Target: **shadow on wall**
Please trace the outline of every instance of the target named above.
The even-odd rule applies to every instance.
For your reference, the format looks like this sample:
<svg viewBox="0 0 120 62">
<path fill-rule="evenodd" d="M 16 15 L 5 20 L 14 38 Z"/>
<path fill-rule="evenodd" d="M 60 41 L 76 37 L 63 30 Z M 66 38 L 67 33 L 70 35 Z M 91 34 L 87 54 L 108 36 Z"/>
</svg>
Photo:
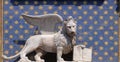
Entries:
<svg viewBox="0 0 120 62">
<path fill-rule="evenodd" d="M 61 0 L 11 0 L 10 2 L 15 6 L 20 5 L 36 5 L 34 6 L 39 5 L 45 5 L 43 4 L 48 5 L 73 5 L 73 4 L 77 6 L 78 5 L 85 5 L 83 4 L 88 5 L 95 5 L 99 6 L 103 4 L 104 0 L 63 0 L 65 1 Z M 57 2 L 57 4 L 53 4 L 56 3 Z M 27 3 L 28 4 L 26 4 L 26 3 Z M 35 3 L 36 4 L 34 4 L 34 3 Z M 66 3 L 68 4 L 65 4 Z M 76 3 L 78 4 L 75 4 Z M 97 4 L 96 5 L 96 3 L 97 3 Z"/>
<path fill-rule="evenodd" d="M 119 14 L 120 17 L 120 6 L 119 8 L 120 4 L 119 6 L 120 2 L 120 0 L 117 0 L 117 6 L 116 10 Z"/>
</svg>

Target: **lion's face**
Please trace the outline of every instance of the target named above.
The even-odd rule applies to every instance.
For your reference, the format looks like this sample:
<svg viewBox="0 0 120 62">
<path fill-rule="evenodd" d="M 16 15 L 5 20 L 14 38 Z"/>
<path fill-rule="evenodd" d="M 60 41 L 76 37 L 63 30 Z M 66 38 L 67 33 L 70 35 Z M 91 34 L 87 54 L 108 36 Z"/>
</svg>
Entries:
<svg viewBox="0 0 120 62">
<path fill-rule="evenodd" d="M 69 16 L 66 23 L 66 30 L 67 34 L 71 36 L 75 36 L 76 34 L 76 21 L 70 16 Z"/>
</svg>

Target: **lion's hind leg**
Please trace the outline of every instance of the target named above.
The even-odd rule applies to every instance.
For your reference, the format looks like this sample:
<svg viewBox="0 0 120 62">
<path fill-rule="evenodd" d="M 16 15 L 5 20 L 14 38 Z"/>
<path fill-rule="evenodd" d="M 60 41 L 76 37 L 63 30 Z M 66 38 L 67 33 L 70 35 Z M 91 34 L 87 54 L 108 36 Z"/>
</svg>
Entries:
<svg viewBox="0 0 120 62">
<path fill-rule="evenodd" d="M 39 49 L 36 50 L 36 55 L 34 57 L 36 62 L 45 62 L 43 58 L 42 60 L 41 58 L 45 53 L 43 50 Z"/>
<path fill-rule="evenodd" d="M 39 45 L 37 45 L 27 44 L 23 49 L 20 54 L 20 58 L 21 58 L 19 62 L 31 62 L 31 59 L 30 61 L 26 55 L 27 55 L 27 54 L 32 52 L 37 49 Z"/>
</svg>

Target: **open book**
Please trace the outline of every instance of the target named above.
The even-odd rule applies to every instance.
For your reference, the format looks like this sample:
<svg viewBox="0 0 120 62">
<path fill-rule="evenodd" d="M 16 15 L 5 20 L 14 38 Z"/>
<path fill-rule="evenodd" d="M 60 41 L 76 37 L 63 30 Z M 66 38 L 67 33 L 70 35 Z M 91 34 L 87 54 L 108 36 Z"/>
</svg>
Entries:
<svg viewBox="0 0 120 62">
<path fill-rule="evenodd" d="M 92 60 L 92 49 L 88 48 L 83 48 L 79 45 L 75 46 L 74 46 L 73 59 L 74 61 L 78 61 L 91 62 Z"/>
</svg>

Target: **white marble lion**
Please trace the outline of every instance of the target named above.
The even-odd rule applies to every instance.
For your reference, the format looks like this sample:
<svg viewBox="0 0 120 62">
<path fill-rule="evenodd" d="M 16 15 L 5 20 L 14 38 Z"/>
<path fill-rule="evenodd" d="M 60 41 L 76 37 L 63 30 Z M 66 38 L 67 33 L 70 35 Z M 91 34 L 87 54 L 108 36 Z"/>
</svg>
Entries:
<svg viewBox="0 0 120 62">
<path fill-rule="evenodd" d="M 72 49 L 72 48 L 76 43 L 75 38 L 76 40 L 76 22 L 72 16 L 69 16 L 66 21 L 63 21 L 63 19 L 60 15 L 56 14 L 47 14 L 45 15 L 36 16 L 30 15 L 22 15 L 23 17 L 27 22 L 28 23 L 33 25 L 37 25 L 39 27 L 38 30 L 39 30 L 41 34 L 37 35 L 34 35 L 27 39 L 26 43 L 23 49 L 17 54 L 13 56 L 8 57 L 4 55 L 3 56 L 4 59 L 12 59 L 18 56 L 20 56 L 21 59 L 17 62 L 30 62 L 32 61 L 28 59 L 26 55 L 31 52 L 36 51 L 37 54 L 34 57 L 36 62 L 44 62 L 43 58 L 42 60 L 41 57 L 44 53 L 44 52 L 48 52 L 57 53 L 57 62 L 64 61 L 64 60 L 61 56 L 63 55 L 61 54 L 66 54 L 70 52 Z M 62 29 L 57 32 L 56 32 L 54 28 L 55 28 L 55 24 L 57 23 L 61 23 L 62 22 L 63 24 Z"/>
</svg>

